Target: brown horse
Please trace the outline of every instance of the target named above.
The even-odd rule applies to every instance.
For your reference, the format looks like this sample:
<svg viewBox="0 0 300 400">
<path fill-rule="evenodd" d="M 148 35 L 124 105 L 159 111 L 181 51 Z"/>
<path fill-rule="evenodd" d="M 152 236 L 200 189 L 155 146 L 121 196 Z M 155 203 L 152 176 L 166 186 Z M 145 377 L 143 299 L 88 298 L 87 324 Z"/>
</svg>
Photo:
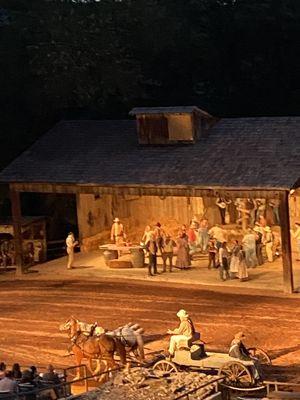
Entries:
<svg viewBox="0 0 300 400">
<path fill-rule="evenodd" d="M 104 334 L 96 337 L 94 336 L 87 336 L 83 334 L 80 328 L 80 322 L 72 316 L 65 323 L 60 325 L 60 330 L 68 332 L 68 335 L 71 340 L 71 348 L 75 357 L 76 365 L 80 365 L 83 359 L 86 358 L 88 362 L 88 368 L 92 374 L 98 373 L 100 369 L 100 362 L 104 361 L 107 370 L 114 368 L 116 364 L 114 358 L 115 351 L 119 354 L 121 363 L 124 366 L 126 362 L 126 351 L 124 345 L 119 341 L 111 337 Z M 94 372 L 92 368 L 92 360 L 97 359 L 97 367 Z M 78 368 L 76 378 L 80 378 L 80 368 Z"/>
</svg>

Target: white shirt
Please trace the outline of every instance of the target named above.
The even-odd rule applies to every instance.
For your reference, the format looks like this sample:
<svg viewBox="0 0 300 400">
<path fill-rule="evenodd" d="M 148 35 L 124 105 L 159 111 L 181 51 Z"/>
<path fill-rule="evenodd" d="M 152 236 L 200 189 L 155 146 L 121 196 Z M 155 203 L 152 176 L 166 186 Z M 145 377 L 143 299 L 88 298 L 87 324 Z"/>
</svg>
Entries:
<svg viewBox="0 0 300 400">
<path fill-rule="evenodd" d="M 74 249 L 75 244 L 75 240 L 73 235 L 68 235 L 68 237 L 66 239 L 66 244 L 67 248 L 71 250 L 72 249 Z"/>
</svg>

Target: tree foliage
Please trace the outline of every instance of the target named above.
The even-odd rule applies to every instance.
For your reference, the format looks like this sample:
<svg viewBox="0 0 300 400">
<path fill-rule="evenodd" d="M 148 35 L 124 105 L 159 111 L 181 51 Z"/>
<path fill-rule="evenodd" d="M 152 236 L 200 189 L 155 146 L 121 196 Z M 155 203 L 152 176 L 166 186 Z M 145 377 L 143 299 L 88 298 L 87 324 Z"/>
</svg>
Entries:
<svg viewBox="0 0 300 400">
<path fill-rule="evenodd" d="M 300 0 L 84 0 L 2 0 L 0 11 L 0 59 L 1 147 L 5 149 L 0 163 L 2 167 L 60 118 L 125 118 L 131 106 L 146 105 L 182 105 L 195 104 L 219 116 L 299 114 L 299 58 Z"/>
</svg>

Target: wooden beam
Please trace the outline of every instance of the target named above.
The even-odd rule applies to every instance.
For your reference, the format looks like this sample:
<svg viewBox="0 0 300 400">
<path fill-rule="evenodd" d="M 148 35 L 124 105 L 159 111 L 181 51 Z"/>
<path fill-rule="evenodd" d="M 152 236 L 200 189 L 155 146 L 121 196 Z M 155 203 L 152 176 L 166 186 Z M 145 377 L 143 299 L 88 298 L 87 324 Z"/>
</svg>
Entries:
<svg viewBox="0 0 300 400">
<path fill-rule="evenodd" d="M 232 199 L 240 197 L 245 198 L 261 198 L 272 199 L 277 196 L 281 190 L 277 189 L 242 188 L 226 188 L 224 187 L 204 188 L 196 186 L 185 185 L 155 185 L 145 184 L 137 185 L 138 184 L 125 185 L 69 184 L 31 183 L 12 183 L 10 186 L 15 190 L 21 192 L 59 193 L 72 194 L 80 193 L 85 194 L 89 194 L 102 195 L 111 194 L 119 196 L 124 195 L 153 196 L 164 196 L 205 197 L 227 197 Z"/>
<path fill-rule="evenodd" d="M 24 274 L 24 262 L 22 242 L 22 215 L 21 210 L 20 193 L 17 191 L 11 189 L 10 192 L 11 206 L 14 237 L 15 249 L 16 275 Z"/>
<path fill-rule="evenodd" d="M 291 240 L 290 233 L 290 226 L 289 203 L 289 191 L 284 191 L 280 193 L 280 205 L 279 209 L 281 225 L 281 232 L 282 252 L 283 274 L 283 285 L 285 293 L 293 293 L 294 289 L 293 275 L 292 258 Z"/>
<path fill-rule="evenodd" d="M 77 193 L 76 196 L 76 207 L 77 217 L 78 235 L 80 237 L 78 237 L 80 245 L 82 244 L 83 235 L 82 232 L 82 210 L 81 197 L 80 193 Z"/>
</svg>

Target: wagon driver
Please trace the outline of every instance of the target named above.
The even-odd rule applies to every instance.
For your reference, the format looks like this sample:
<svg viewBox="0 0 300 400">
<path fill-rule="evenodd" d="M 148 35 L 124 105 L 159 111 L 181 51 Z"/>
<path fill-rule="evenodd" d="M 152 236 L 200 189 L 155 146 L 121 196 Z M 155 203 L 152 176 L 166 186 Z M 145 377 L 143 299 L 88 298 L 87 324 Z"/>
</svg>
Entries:
<svg viewBox="0 0 300 400">
<path fill-rule="evenodd" d="M 126 237 L 123 224 L 121 223 L 119 218 L 115 218 L 113 221 L 112 227 L 111 230 L 111 240 L 117 245 L 121 245 L 123 244 Z"/>
<path fill-rule="evenodd" d="M 169 355 L 171 358 L 174 354 L 175 350 L 179 347 L 179 343 L 184 341 L 186 342 L 191 339 L 194 335 L 195 331 L 194 325 L 192 321 L 187 312 L 183 309 L 182 309 L 177 312 L 177 316 L 180 320 L 180 324 L 179 327 L 173 330 L 168 330 L 167 333 L 171 335 L 169 347 Z"/>
</svg>

